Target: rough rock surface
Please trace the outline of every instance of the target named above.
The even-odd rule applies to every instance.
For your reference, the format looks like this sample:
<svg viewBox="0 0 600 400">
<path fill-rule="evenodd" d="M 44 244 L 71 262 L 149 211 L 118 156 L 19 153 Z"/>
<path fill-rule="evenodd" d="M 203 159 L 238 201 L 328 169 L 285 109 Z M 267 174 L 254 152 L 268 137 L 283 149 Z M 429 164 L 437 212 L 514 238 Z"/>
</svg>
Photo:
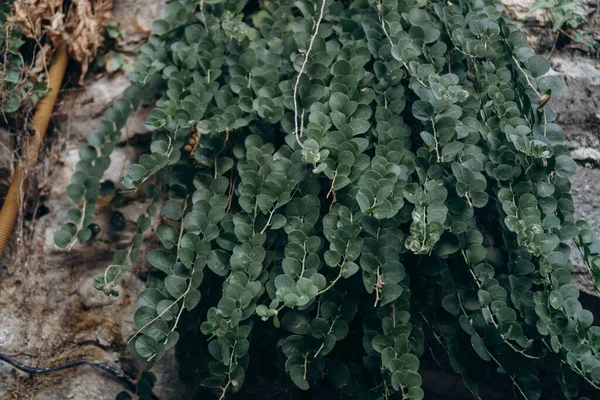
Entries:
<svg viewBox="0 0 600 400">
<path fill-rule="evenodd" d="M 115 249 L 98 242 L 91 246 L 75 246 L 71 252 L 59 250 L 53 244 L 53 233 L 66 219 L 66 213 L 71 204 L 65 193 L 78 158 L 77 148 L 101 121 L 105 109 L 122 94 L 128 82 L 126 76 L 117 74 L 88 83 L 83 89 L 62 92 L 54 130 L 49 135 L 47 146 L 33 175 L 25 207 L 26 212 L 5 255 L 0 261 L 0 351 L 8 353 L 31 365 L 48 366 L 78 358 L 97 359 L 122 368 L 134 376 L 141 366 L 132 362 L 125 345 L 125 336 L 132 331 L 132 318 L 136 296 L 145 285 L 139 277 L 148 268 L 143 261 L 138 262 L 119 288 L 120 297 L 108 298 L 94 290 L 91 282 L 110 262 Z M 565 89 L 551 100 L 568 137 L 567 143 L 579 165 L 576 178 L 572 182 L 576 217 L 586 219 L 600 235 L 600 111 L 600 71 L 596 68 L 598 61 L 584 55 L 573 55 L 558 46 L 551 60 L 553 72 L 565 80 Z M 123 387 L 113 379 L 89 366 L 49 376 L 32 378 L 0 362 L 0 399 L 35 399 L 42 400 L 75 399 L 112 400 Z M 133 52 L 142 44 L 155 19 L 161 16 L 165 0 L 114 0 L 114 16 L 128 32 L 126 38 L 117 44 L 120 51 Z M 144 141 L 144 123 L 148 110 L 142 107 L 129 120 L 123 132 L 122 141 L 115 150 L 107 178 L 118 182 L 122 173 L 142 150 L 136 144 Z M 540 52 L 548 54 L 554 37 L 549 29 L 547 16 L 544 12 L 528 13 L 532 0 L 503 0 L 508 15 L 522 21 L 533 46 Z M 158 377 L 155 393 L 162 399 L 193 398 L 192 390 L 179 381 L 175 360 L 171 353 L 154 370 Z M 111 233 L 116 240 L 115 248 L 124 248 L 133 234 L 133 222 L 147 204 L 132 197 L 129 203 L 120 209 L 128 222 L 124 231 Z M 586 293 L 585 300 L 597 314 L 600 305 L 580 258 L 574 250 L 573 259 L 577 268 L 573 281 Z M 11 167 L 12 142 L 0 131 L 0 198 L 6 193 Z M 594 2 L 581 2 L 590 21 L 594 18 Z M 100 212 L 98 218 L 104 232 L 109 230 L 106 213 Z"/>
<path fill-rule="evenodd" d="M 564 86 L 561 92 L 552 99 L 552 106 L 559 116 L 557 120 L 567 134 L 567 146 L 573 150 L 584 148 L 599 149 L 600 145 L 599 127 L 600 119 L 600 70 L 596 69 L 599 61 L 580 56 L 571 56 L 560 54 L 551 58 L 552 71 L 564 80 Z"/>
<path fill-rule="evenodd" d="M 502 2 L 506 8 L 506 14 L 514 20 L 519 21 L 532 21 L 536 22 L 540 24 L 544 24 L 548 22 L 548 16 L 541 10 L 532 13 L 530 10 L 533 6 L 536 0 L 502 0 Z"/>
<path fill-rule="evenodd" d="M 69 253 L 53 245 L 53 233 L 66 219 L 66 212 L 72 205 L 65 192 L 78 159 L 77 149 L 102 120 L 105 109 L 121 96 L 129 81 L 125 75 L 117 74 L 89 82 L 83 87 L 64 90 L 55 111 L 54 129 L 50 131 L 39 164 L 33 172 L 24 208 L 24 218 L 18 221 L 17 230 L 0 263 L 0 350 L 31 366 L 46 367 L 81 358 L 98 360 L 123 370 L 134 378 L 144 365 L 133 363 L 126 347 L 125 337 L 133 331 L 132 320 L 136 296 L 146 286 L 139 277 L 146 267 L 143 262 L 136 264 L 132 272 L 119 286 L 120 296 L 108 298 L 93 288 L 93 279 L 102 273 L 114 255 L 114 249 L 102 243 L 86 246 L 76 245 Z M 32 399 L 44 400 L 75 399 L 113 400 L 124 386 L 107 374 L 92 367 L 87 366 L 51 375 L 32 377 L 0 362 L 0 399 L 11 400 Z M 134 51 L 145 40 L 153 21 L 164 13 L 165 0 L 114 0 L 114 16 L 127 31 L 126 39 L 118 44 L 122 51 Z M 121 142 L 111 157 L 111 166 L 105 177 L 117 182 L 130 163 L 138 157 L 141 150 L 136 136 L 148 133 L 143 124 L 148 111 L 141 106 L 124 127 Z M 188 398 L 193 397 L 178 377 L 176 362 L 172 353 L 154 369 L 158 379 L 155 392 L 162 399 Z M 0 132 L 0 198 L 5 195 L 12 172 L 13 141 L 7 132 Z M 124 231 L 113 232 L 117 240 L 114 247 L 124 248 L 134 233 L 133 222 L 148 204 L 134 198 L 120 209 L 128 222 Z M 100 210 L 98 218 L 104 232 L 110 232 L 107 222 L 108 216 Z"/>
<path fill-rule="evenodd" d="M 600 236 L 600 168 L 594 163 L 595 167 L 588 165 L 578 165 L 576 178 L 572 181 L 572 193 L 574 202 L 575 214 L 575 219 L 582 219 L 587 221 L 591 226 L 597 238 Z M 573 283 L 586 293 L 594 296 L 595 301 L 598 301 L 591 279 L 587 270 L 584 266 L 582 259 L 577 249 L 573 247 L 572 258 L 575 265 L 576 269 L 573 275 Z"/>
<path fill-rule="evenodd" d="M 7 190 L 10 183 L 10 177 L 12 176 L 13 164 L 13 156 L 12 139 L 9 133 L 5 129 L 0 128 L 0 193 L 6 193 Z"/>
</svg>

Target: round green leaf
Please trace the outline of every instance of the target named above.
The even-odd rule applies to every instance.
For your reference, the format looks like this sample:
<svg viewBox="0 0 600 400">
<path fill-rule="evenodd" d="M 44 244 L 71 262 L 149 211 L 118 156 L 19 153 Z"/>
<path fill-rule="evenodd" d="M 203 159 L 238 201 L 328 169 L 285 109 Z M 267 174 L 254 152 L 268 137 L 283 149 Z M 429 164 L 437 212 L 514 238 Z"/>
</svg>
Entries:
<svg viewBox="0 0 600 400">
<path fill-rule="evenodd" d="M 169 294 L 175 298 L 179 298 L 186 292 L 187 288 L 187 282 L 184 278 L 174 275 L 166 277 L 164 282 L 165 288 Z"/>
<path fill-rule="evenodd" d="M 166 251 L 158 249 L 152 251 L 147 255 L 147 259 L 150 264 L 156 268 L 168 274 L 169 274 L 175 261 L 175 257 Z"/>
<path fill-rule="evenodd" d="M 527 60 L 526 65 L 529 70 L 534 77 L 539 77 L 547 73 L 550 68 L 550 64 L 546 58 L 540 55 L 534 55 Z"/>
<path fill-rule="evenodd" d="M 310 332 L 310 321 L 306 314 L 295 311 L 287 311 L 283 316 L 281 320 L 281 324 L 283 328 L 292 333 L 304 335 Z"/>
<path fill-rule="evenodd" d="M 412 108 L 412 112 L 414 117 L 420 120 L 424 121 L 428 121 L 434 114 L 434 110 L 433 106 L 428 101 L 418 100 L 413 103 Z"/>
</svg>

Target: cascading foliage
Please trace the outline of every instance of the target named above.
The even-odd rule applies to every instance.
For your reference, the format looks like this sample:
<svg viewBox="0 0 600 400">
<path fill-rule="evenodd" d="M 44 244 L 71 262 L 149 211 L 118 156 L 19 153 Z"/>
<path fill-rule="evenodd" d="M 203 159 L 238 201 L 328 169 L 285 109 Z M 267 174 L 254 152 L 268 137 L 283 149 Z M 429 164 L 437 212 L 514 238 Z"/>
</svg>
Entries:
<svg viewBox="0 0 600 400">
<path fill-rule="evenodd" d="M 526 36 L 502 14 L 499 4 L 486 0 L 442 1 L 404 0 L 310 1 L 179 0 L 168 3 L 165 19 L 157 21 L 124 97 L 107 111 L 105 120 L 84 147 L 67 195 L 82 205 L 69 211 L 70 221 L 54 237 L 61 248 L 101 235 L 93 221 L 97 195 L 111 185 L 101 181 L 126 120 L 142 97 L 159 96 L 146 124 L 153 133 L 150 151 L 131 166 L 121 183 L 128 189 L 146 192 L 151 201 L 128 251 L 120 251 L 95 286 L 110 296 L 135 261 L 152 216 L 160 208 L 160 223 L 154 232 L 162 244 L 146 257 L 155 270 L 148 277 L 148 287 L 138 298 L 129 348 L 135 357 L 156 362 L 177 343 L 183 331 L 202 337 L 196 368 L 203 386 L 220 389 L 221 398 L 240 390 L 253 365 L 251 345 L 259 340 L 272 346 L 260 356 L 272 358 L 300 389 L 332 387 L 343 397 L 422 399 L 420 361 L 434 340 L 443 357 L 475 395 L 490 376 L 504 376 L 517 398 L 538 399 L 543 391 L 539 375 L 553 376 L 554 389 L 568 398 L 578 395 L 578 376 L 595 387 L 600 384 L 600 330 L 578 300 L 578 291 L 571 283 L 570 240 L 578 246 L 592 277 L 600 283 L 600 247 L 585 222 L 574 222 L 569 180 L 577 168 L 563 144 L 563 134 L 546 102 L 563 86 L 558 77 L 547 74 L 550 64 L 527 45 Z"/>
<path fill-rule="evenodd" d="M 47 90 L 46 84 L 34 81 L 26 70 L 25 62 L 22 54 L 20 50 L 25 44 L 25 38 L 21 26 L 10 21 L 10 16 L 13 10 L 13 0 L 3 0 L 0 4 L 0 120 L 5 121 L 9 117 L 13 117 L 26 101 L 28 106 L 33 106 L 39 99 L 45 95 Z"/>
</svg>

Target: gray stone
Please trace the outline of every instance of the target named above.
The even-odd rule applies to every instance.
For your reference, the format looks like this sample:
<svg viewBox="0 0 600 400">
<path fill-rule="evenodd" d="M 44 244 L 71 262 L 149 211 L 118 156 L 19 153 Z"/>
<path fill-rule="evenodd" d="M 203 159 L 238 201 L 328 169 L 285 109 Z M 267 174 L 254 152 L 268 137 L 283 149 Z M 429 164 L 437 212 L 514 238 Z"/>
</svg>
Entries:
<svg viewBox="0 0 600 400">
<path fill-rule="evenodd" d="M 82 277 L 79 285 L 77 291 L 80 301 L 85 309 L 88 309 L 106 306 L 116 301 L 117 297 L 108 296 L 94 288 L 94 280 L 97 275 L 89 273 L 87 277 Z M 119 292 L 123 289 L 118 285 L 115 289 Z"/>
<path fill-rule="evenodd" d="M 77 90 L 62 91 L 52 136 L 48 136 L 48 146 L 54 152 L 41 156 L 32 180 L 30 198 L 39 197 L 38 184 L 46 183 L 48 196 L 42 202 L 49 212 L 40 218 L 24 222 L 24 242 L 13 242 L 11 247 L 21 249 L 17 252 L 6 251 L 2 264 L 11 267 L 10 274 L 6 268 L 0 269 L 0 349 L 29 365 L 48 366 L 79 358 L 95 359 L 120 367 L 123 359 L 127 365 L 133 365 L 124 338 L 134 331 L 131 322 L 137 296 L 146 286 L 138 275 L 149 268 L 144 258 L 149 246 L 143 247 L 139 258 L 118 289 L 119 297 L 107 297 L 93 288 L 93 281 L 111 262 L 115 249 L 127 249 L 136 228 L 133 223 L 148 205 L 148 200 L 132 193 L 125 206 L 120 209 L 127 221 L 126 228 L 118 233 L 108 227 L 109 215 L 106 208 L 98 207 L 95 217 L 103 235 L 113 241 L 113 246 L 97 241 L 90 245 L 76 245 L 69 251 L 57 248 L 53 242 L 53 234 L 67 219 L 66 212 L 74 205 L 65 194 L 78 159 L 78 148 L 102 121 L 105 110 L 121 97 L 130 80 L 122 73 L 105 76 Z M 99 370 L 85 367 L 33 379 L 0 362 L 0 398 L 22 398 L 24 392 L 28 398 L 43 400 L 76 399 L 112 400 L 123 389 L 123 385 Z M 114 0 L 114 16 L 128 32 L 127 39 L 118 44 L 124 52 L 144 42 L 154 20 L 163 15 L 165 0 Z M 147 133 L 144 123 L 149 109 L 141 108 L 127 121 L 120 143 L 111 156 L 111 165 L 104 177 L 118 183 L 130 164 L 137 159 L 143 150 L 128 144 L 135 135 Z M 162 400 L 192 398 L 192 393 L 180 380 L 177 374 L 177 364 L 172 350 L 154 369 L 158 377 L 157 393 Z M 12 171 L 12 159 L 6 155 L 12 152 L 12 139 L 3 130 L 0 134 L 0 196 L 5 194 Z M 153 229 L 148 229 L 147 237 L 153 236 Z M 4 146 L 9 149 L 5 155 Z"/>
<path fill-rule="evenodd" d="M 548 15 L 543 10 L 539 10 L 533 13 L 529 12 L 536 0 L 501 0 L 501 2 L 505 7 L 505 12 L 512 20 L 519 21 L 533 21 L 541 25 L 543 25 L 549 21 Z"/>
<path fill-rule="evenodd" d="M 575 161 L 593 161 L 595 162 L 600 161 L 600 153 L 597 149 L 586 147 L 577 148 L 571 152 L 571 155 Z"/>
<path fill-rule="evenodd" d="M 0 127 L 0 204 L 2 204 L 2 200 L 7 192 L 13 172 L 14 159 L 13 154 L 13 138 L 11 133 Z"/>
<path fill-rule="evenodd" d="M 57 121 L 57 127 L 68 139 L 70 144 L 79 145 L 85 143 L 89 134 L 96 131 L 103 119 L 105 110 L 121 97 L 124 91 L 130 84 L 129 78 L 121 72 L 111 76 L 105 76 L 96 81 L 88 83 L 80 90 L 68 93 L 61 101 L 60 112 L 63 117 Z M 145 123 L 149 110 L 143 106 L 131 115 L 121 133 L 121 141 L 125 141 L 137 134 L 143 134 L 148 132 L 145 127 Z"/>
<path fill-rule="evenodd" d="M 16 379 L 13 373 L 13 368 L 7 364 L 0 362 L 0 378 L 2 383 L 0 386 L 0 398 L 5 399 L 3 398 L 8 398 L 10 388 L 14 386 Z"/>
<path fill-rule="evenodd" d="M 582 219 L 589 223 L 596 237 L 600 237 L 600 169 L 578 166 L 576 176 L 572 182 L 572 193 L 576 219 Z M 593 283 L 580 255 L 575 246 L 572 246 L 572 260 L 575 266 L 575 272 L 573 276 L 574 283 L 581 290 L 589 294 L 596 295 Z"/>
<path fill-rule="evenodd" d="M 35 396 L 35 400 L 60 400 L 71 399 L 75 400 L 80 399 L 109 400 L 114 400 L 117 394 L 124 390 L 122 384 L 109 377 L 105 373 L 100 373 L 91 366 L 84 366 L 73 372 L 64 373 L 61 382 L 46 390 L 39 393 Z"/>
<path fill-rule="evenodd" d="M 543 9 L 537 10 L 533 12 L 530 11 L 536 2 L 535 0 L 499 0 L 505 7 L 504 12 L 513 20 L 519 22 L 537 23 L 541 26 L 552 23 L 551 14 Z M 598 8 L 597 0 L 574 0 L 578 4 L 584 21 L 589 21 Z"/>
<path fill-rule="evenodd" d="M 572 149 L 581 147 L 598 148 L 600 144 L 598 133 L 599 121 L 597 115 L 600 104 L 600 71 L 596 67 L 597 62 L 588 58 L 577 56 L 570 56 L 558 54 L 551 59 L 552 73 L 562 78 L 564 82 L 564 87 L 561 92 L 553 96 L 550 104 L 552 108 L 558 115 L 557 122 L 562 125 L 567 135 L 567 146 Z"/>
<path fill-rule="evenodd" d="M 132 52 L 138 49 L 145 41 L 152 29 L 152 25 L 154 21 L 163 17 L 166 4 L 166 0 L 113 0 L 113 13 L 121 28 L 126 30 L 126 34 L 124 39 L 120 39 L 117 47 L 119 51 Z"/>
</svg>

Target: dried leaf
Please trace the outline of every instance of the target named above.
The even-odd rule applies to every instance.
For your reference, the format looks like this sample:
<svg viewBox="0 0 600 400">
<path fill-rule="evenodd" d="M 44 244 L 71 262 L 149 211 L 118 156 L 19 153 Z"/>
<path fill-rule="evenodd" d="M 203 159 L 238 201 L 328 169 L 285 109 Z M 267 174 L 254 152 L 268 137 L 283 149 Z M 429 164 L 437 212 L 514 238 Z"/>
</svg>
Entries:
<svg viewBox="0 0 600 400">
<path fill-rule="evenodd" d="M 24 33 L 27 37 L 39 40 L 43 34 L 47 33 L 55 47 L 66 40 L 69 55 L 81 65 L 81 75 L 78 83 L 82 84 L 90 63 L 103 43 L 103 31 L 112 19 L 112 0 L 74 0 L 65 14 L 62 9 L 63 0 L 16 0 L 14 6 L 14 14 L 10 19 L 12 23 L 18 23 L 23 27 Z M 44 54 L 40 54 L 40 66 L 37 60 L 35 69 L 39 71 L 39 67 L 43 67 Z"/>
</svg>

